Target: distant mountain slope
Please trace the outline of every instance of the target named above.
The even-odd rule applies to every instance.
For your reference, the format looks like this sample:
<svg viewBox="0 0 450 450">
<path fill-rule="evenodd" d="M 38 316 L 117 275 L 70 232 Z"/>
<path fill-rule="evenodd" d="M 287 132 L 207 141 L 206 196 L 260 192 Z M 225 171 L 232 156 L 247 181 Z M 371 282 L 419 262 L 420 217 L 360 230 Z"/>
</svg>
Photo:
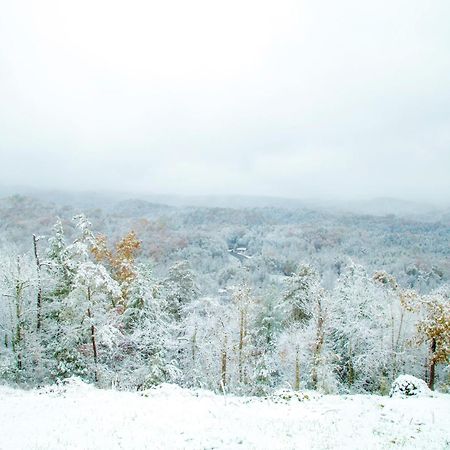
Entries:
<svg viewBox="0 0 450 450">
<path fill-rule="evenodd" d="M 394 215 L 420 221 L 436 222 L 441 220 L 450 223 L 450 201 L 446 204 L 436 204 L 385 197 L 363 200 L 335 200 L 288 198 L 261 196 L 229 195 L 199 195 L 195 196 L 150 194 L 128 192 L 96 191 L 71 191 L 36 189 L 27 187 L 6 187 L 0 185 L 0 197 L 12 196 L 17 194 L 36 198 L 46 202 L 52 202 L 60 206 L 69 205 L 75 208 L 88 209 L 100 208 L 110 211 L 115 210 L 133 216 L 143 213 L 151 216 L 161 211 L 169 206 L 176 207 L 231 208 L 235 209 L 258 208 L 303 209 L 336 213 L 347 213 L 376 216 Z"/>
</svg>

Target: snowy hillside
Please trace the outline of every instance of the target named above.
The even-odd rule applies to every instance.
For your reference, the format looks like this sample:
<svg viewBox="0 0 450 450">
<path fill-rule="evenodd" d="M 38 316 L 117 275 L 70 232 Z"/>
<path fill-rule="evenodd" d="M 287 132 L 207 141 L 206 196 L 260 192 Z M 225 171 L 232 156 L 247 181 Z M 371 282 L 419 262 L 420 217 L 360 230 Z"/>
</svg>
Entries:
<svg viewBox="0 0 450 450">
<path fill-rule="evenodd" d="M 390 448 L 439 450 L 450 447 L 450 395 L 436 394 L 432 397 L 410 398 L 405 399 L 363 395 L 341 396 L 325 396 L 303 401 L 275 401 L 271 399 L 224 397 L 204 391 L 191 391 L 167 384 L 143 393 L 137 393 L 100 390 L 80 382 L 68 386 L 29 391 L 0 387 L 0 450 L 73 449 L 270 449 L 371 449 Z"/>
</svg>

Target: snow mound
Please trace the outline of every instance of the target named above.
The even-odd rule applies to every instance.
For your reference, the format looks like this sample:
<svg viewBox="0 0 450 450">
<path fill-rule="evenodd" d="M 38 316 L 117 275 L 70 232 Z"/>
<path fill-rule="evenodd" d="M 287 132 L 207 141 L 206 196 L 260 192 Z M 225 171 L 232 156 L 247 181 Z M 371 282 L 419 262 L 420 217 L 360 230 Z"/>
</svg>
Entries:
<svg viewBox="0 0 450 450">
<path fill-rule="evenodd" d="M 55 396 L 63 396 L 68 393 L 80 393 L 88 391 L 95 389 L 95 388 L 82 380 L 78 377 L 73 376 L 69 378 L 61 380 L 58 380 L 55 384 L 42 387 L 37 390 L 40 395 L 45 395 L 49 394 Z"/>
<path fill-rule="evenodd" d="M 293 400 L 301 402 L 307 401 L 320 399 L 322 395 L 314 391 L 310 391 L 306 390 L 302 391 L 295 391 L 288 389 L 279 389 L 272 394 L 269 398 L 276 403 L 282 403 L 289 402 Z"/>
<path fill-rule="evenodd" d="M 390 397 L 397 397 L 404 398 L 414 396 L 431 396 L 432 392 L 427 385 L 423 380 L 410 375 L 400 375 L 392 384 L 391 389 L 389 393 Z"/>
</svg>

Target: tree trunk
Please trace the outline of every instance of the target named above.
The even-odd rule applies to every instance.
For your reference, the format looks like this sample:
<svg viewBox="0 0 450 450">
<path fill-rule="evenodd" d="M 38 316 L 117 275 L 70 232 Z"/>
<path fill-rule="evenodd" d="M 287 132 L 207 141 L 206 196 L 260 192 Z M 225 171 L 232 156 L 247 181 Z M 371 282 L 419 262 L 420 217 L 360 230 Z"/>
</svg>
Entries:
<svg viewBox="0 0 450 450">
<path fill-rule="evenodd" d="M 192 345 L 191 350 L 193 367 L 195 367 L 196 359 L 196 350 L 197 332 L 197 328 L 195 328 L 192 338 L 191 343 Z"/>
<path fill-rule="evenodd" d="M 37 277 L 37 308 L 36 327 L 39 332 L 41 325 L 41 318 L 42 298 L 42 294 L 41 271 L 41 264 L 38 253 L 37 248 L 37 242 L 38 240 L 35 234 L 33 234 L 33 246 L 35 259 L 36 263 Z"/>
<path fill-rule="evenodd" d="M 95 328 L 93 323 L 91 322 L 91 340 L 93 352 L 93 356 L 95 369 L 94 376 L 95 382 L 98 382 L 97 361 L 97 348 L 96 341 Z M 92 321 L 92 315 L 90 307 L 88 307 L 87 312 L 88 318 Z M 91 303 L 91 292 L 89 287 L 88 289 L 88 299 L 90 305 Z"/>
<path fill-rule="evenodd" d="M 353 385 L 355 378 L 355 374 L 352 357 L 352 345 L 350 342 L 348 353 L 348 360 L 346 364 L 347 368 L 347 383 L 351 386 Z"/>
<path fill-rule="evenodd" d="M 23 305 L 22 304 L 23 300 L 22 295 L 24 286 L 20 279 L 21 268 L 20 267 L 20 259 L 21 258 L 17 257 L 17 278 L 15 288 L 16 325 L 15 336 L 13 343 L 13 350 L 17 350 L 17 367 L 19 371 L 23 369 L 22 358 L 22 342 L 23 338 L 22 319 L 22 309 Z"/>
<path fill-rule="evenodd" d="M 242 382 L 243 374 L 243 350 L 244 346 L 245 328 L 245 319 L 244 317 L 245 313 L 243 309 L 241 309 L 240 312 L 240 316 L 239 337 L 239 347 L 238 362 L 239 376 L 239 380 L 240 384 Z"/>
<path fill-rule="evenodd" d="M 318 304 L 318 314 L 316 334 L 316 338 L 314 346 L 313 359 L 312 376 L 312 380 L 313 388 L 317 390 L 318 380 L 318 368 L 320 361 L 321 350 L 322 350 L 324 339 L 324 330 L 323 332 L 324 324 L 324 318 L 323 318 L 321 301 L 319 299 Z"/>
<path fill-rule="evenodd" d="M 424 372 L 423 373 L 424 379 L 428 386 L 429 384 L 429 370 L 430 366 L 429 364 L 428 357 L 425 357 L 425 359 L 423 367 Z"/>
<path fill-rule="evenodd" d="M 435 365 L 436 367 L 435 354 L 437 345 L 436 340 L 434 337 L 431 342 L 431 347 L 430 345 L 431 353 L 430 365 L 429 376 L 429 380 L 428 385 L 431 390 L 434 390 L 435 376 Z"/>
<path fill-rule="evenodd" d="M 224 390 L 226 385 L 227 371 L 227 337 L 225 336 L 224 340 L 224 344 L 221 355 L 221 381 L 222 387 Z"/>
<path fill-rule="evenodd" d="M 300 363 L 299 350 L 300 349 L 296 348 L 295 365 L 295 381 L 294 388 L 295 390 L 299 390 L 300 388 Z"/>
</svg>

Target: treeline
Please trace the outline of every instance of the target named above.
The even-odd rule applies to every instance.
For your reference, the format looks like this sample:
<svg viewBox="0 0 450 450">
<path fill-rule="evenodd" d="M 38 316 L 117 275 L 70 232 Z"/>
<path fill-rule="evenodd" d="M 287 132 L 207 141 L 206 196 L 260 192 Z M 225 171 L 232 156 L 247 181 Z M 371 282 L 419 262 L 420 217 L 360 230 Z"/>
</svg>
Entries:
<svg viewBox="0 0 450 450">
<path fill-rule="evenodd" d="M 311 388 L 326 392 L 367 392 L 386 393 L 392 380 L 401 373 L 408 373 L 426 379 L 430 386 L 449 390 L 450 318 L 450 288 L 446 284 L 425 295 L 399 285 L 395 278 L 382 271 L 370 274 L 361 266 L 348 261 L 339 263 L 338 278 L 331 288 L 327 287 L 318 270 L 309 264 L 301 264 L 261 288 L 251 271 L 243 265 L 215 296 L 201 286 L 204 280 L 193 271 L 185 260 L 178 261 L 162 276 L 157 276 L 147 257 L 142 257 L 142 246 L 135 232 L 130 232 L 112 244 L 105 235 L 95 235 L 88 220 L 82 215 L 75 217 L 76 234 L 68 243 L 61 220 L 56 223 L 48 240 L 33 235 L 30 252 L 24 255 L 2 254 L 0 264 L 0 378 L 8 382 L 33 386 L 47 384 L 72 376 L 78 376 L 101 387 L 113 386 L 123 389 L 143 389 L 162 382 L 175 382 L 188 387 L 200 387 L 228 392 L 262 395 L 281 385 L 296 389 Z"/>
</svg>

